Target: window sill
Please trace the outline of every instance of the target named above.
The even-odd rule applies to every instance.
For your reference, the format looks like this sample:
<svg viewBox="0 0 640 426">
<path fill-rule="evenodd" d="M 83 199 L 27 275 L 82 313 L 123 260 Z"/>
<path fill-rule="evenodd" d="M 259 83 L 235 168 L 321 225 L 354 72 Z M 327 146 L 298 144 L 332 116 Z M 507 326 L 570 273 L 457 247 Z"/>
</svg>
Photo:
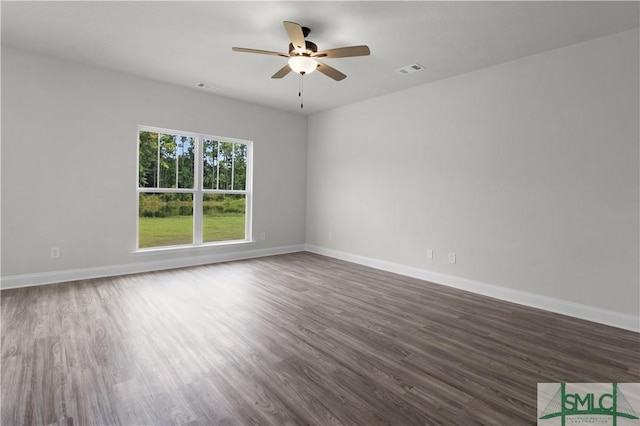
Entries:
<svg viewBox="0 0 640 426">
<path fill-rule="evenodd" d="M 222 251 L 231 248 L 247 246 L 252 246 L 256 244 L 256 241 L 248 240 L 237 240 L 235 241 L 230 241 L 214 243 L 207 243 L 200 245 L 191 245 L 169 246 L 138 249 L 131 252 L 131 255 L 136 256 L 140 256 L 162 254 L 193 252 L 199 252 L 204 250 L 211 251 L 217 251 L 214 249 L 219 249 Z"/>
</svg>

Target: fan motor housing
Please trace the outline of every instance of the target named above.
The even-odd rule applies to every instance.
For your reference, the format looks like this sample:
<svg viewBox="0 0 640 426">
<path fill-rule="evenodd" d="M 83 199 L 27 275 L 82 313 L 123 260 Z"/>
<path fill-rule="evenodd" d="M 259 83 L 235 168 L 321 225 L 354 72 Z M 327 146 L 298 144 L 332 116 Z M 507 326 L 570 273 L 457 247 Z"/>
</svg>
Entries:
<svg viewBox="0 0 640 426">
<path fill-rule="evenodd" d="M 310 41 L 305 40 L 306 50 L 307 54 L 316 53 L 318 50 L 317 45 L 314 43 Z M 297 53 L 292 43 L 289 43 L 289 54 L 293 56 L 297 55 Z"/>
</svg>

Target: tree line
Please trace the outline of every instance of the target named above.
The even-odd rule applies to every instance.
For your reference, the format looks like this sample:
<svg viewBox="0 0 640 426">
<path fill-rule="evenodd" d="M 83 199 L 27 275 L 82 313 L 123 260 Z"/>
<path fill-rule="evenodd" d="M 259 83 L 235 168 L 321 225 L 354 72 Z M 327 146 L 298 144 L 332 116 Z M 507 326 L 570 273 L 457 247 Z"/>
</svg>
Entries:
<svg viewBox="0 0 640 426">
<path fill-rule="evenodd" d="M 139 131 L 139 188 L 194 188 L 196 152 L 195 139 L 189 136 L 156 133 L 147 131 Z M 203 157 L 201 161 L 203 189 L 226 190 L 246 190 L 246 183 L 248 146 L 245 144 L 219 141 L 210 139 L 203 139 Z"/>
</svg>

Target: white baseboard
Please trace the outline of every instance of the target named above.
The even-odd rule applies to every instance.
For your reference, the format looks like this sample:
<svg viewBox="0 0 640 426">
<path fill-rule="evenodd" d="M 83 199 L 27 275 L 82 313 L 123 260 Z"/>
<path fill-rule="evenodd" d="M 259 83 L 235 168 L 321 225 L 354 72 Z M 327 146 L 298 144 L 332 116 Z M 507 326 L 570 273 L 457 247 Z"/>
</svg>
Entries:
<svg viewBox="0 0 640 426">
<path fill-rule="evenodd" d="M 312 245 L 305 245 L 306 251 L 355 263 L 390 272 L 456 288 L 510 302 L 582 319 L 640 333 L 640 318 L 635 316 L 554 298 L 516 290 L 468 279 L 430 271 L 334 250 Z"/>
<path fill-rule="evenodd" d="M 58 271 L 2 277 L 0 283 L 0 289 L 5 289 L 34 286 L 87 279 L 163 270 L 222 262 L 254 258 L 302 251 L 306 250 L 304 245 L 293 245 L 273 248 L 239 251 L 161 260 L 156 260 L 109 266 Z"/>
<path fill-rule="evenodd" d="M 0 283 L 0 289 L 17 288 L 104 277 L 170 269 L 268 256 L 303 251 L 307 251 L 427 281 L 460 289 L 519 304 L 545 310 L 640 333 L 640 318 L 635 316 L 563 300 L 507 288 L 473 280 L 416 268 L 312 245 L 292 245 L 274 248 L 250 250 L 164 260 L 156 260 L 109 266 L 58 271 L 2 277 Z"/>
</svg>

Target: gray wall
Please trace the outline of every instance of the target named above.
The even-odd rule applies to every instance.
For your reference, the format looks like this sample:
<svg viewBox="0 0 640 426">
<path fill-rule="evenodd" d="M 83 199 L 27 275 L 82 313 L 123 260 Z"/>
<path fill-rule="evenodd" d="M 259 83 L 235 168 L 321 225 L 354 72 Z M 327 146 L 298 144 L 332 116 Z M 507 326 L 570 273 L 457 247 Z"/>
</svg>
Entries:
<svg viewBox="0 0 640 426">
<path fill-rule="evenodd" d="M 638 316 L 639 312 L 639 140 L 638 29 L 484 69 L 383 97 L 305 117 L 114 72 L 2 48 L 2 277 L 111 266 L 110 272 L 143 261 L 164 262 L 219 253 L 226 249 L 205 248 L 140 257 L 131 253 L 135 248 L 136 125 L 140 124 L 254 140 L 254 233 L 266 232 L 267 240 L 237 250 L 250 252 L 307 244 L 332 250 Z M 62 258 L 49 260 L 49 248 L 62 247 Z M 447 264 L 446 255 L 450 251 L 457 252 L 457 265 Z M 434 249 L 435 259 L 424 259 L 427 248 Z"/>
<path fill-rule="evenodd" d="M 29 54 L 2 47 L 2 276 L 7 276 L 119 265 L 206 255 L 221 252 L 215 248 L 205 248 L 176 253 L 139 256 L 130 254 L 135 249 L 137 180 L 136 162 L 137 124 L 254 140 L 254 236 L 265 231 L 267 239 L 236 250 L 256 250 L 304 244 L 307 118 L 292 114 L 111 71 Z M 50 260 L 50 247 L 61 247 L 62 255 L 58 260 Z"/>
<path fill-rule="evenodd" d="M 394 94 L 313 115 L 308 122 L 307 243 L 314 246 L 426 270 L 633 315 L 639 315 L 639 35 L 636 29 L 473 72 Z M 449 250 L 457 253 L 457 264 L 446 263 Z M 426 249 L 434 249 L 434 260 L 426 260 Z"/>
</svg>

